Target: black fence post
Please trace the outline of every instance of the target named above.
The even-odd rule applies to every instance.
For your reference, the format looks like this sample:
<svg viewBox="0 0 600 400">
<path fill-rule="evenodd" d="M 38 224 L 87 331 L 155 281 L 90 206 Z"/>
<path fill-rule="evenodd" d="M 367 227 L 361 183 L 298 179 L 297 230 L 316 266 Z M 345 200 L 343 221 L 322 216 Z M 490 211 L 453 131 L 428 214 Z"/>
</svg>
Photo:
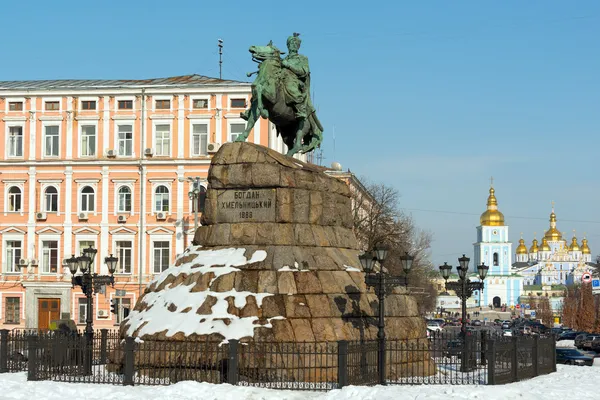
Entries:
<svg viewBox="0 0 600 400">
<path fill-rule="evenodd" d="M 228 383 L 232 385 L 237 385 L 239 376 L 238 371 L 238 359 L 239 341 L 234 339 L 229 339 L 229 347 L 227 369 L 227 374 L 226 378 Z"/>
<path fill-rule="evenodd" d="M 515 337 L 512 337 L 511 367 L 512 377 L 512 382 L 517 382 L 518 380 L 518 337 L 514 336 Z"/>
<path fill-rule="evenodd" d="M 3 328 L 0 332 L 0 373 L 8 372 L 8 338 L 9 330 Z"/>
<path fill-rule="evenodd" d="M 38 337 L 35 335 L 29 335 L 27 338 L 27 346 L 28 366 L 27 381 L 35 381 L 39 380 L 38 367 L 39 369 L 38 354 Z"/>
<path fill-rule="evenodd" d="M 496 355 L 496 340 L 492 339 L 492 340 L 488 341 L 487 345 L 488 357 L 489 360 L 487 365 L 488 367 L 488 385 L 495 385 L 496 383 L 495 377 Z"/>
<path fill-rule="evenodd" d="M 84 335 L 84 375 L 92 375 L 93 355 L 93 346 L 94 342 L 93 337 L 93 332 L 85 332 Z M 70 340 L 66 340 L 66 343 L 70 343 Z"/>
<path fill-rule="evenodd" d="M 536 334 L 534 337 L 532 352 L 532 357 L 533 371 L 534 377 L 538 376 L 539 374 L 539 338 Z"/>
<path fill-rule="evenodd" d="M 125 337 L 124 354 L 124 362 L 123 371 L 124 375 L 123 380 L 123 385 L 134 386 L 134 358 L 135 342 L 134 338 L 130 337 Z"/>
<path fill-rule="evenodd" d="M 106 328 L 100 330 L 101 334 L 100 353 L 100 364 L 103 365 L 107 363 L 107 347 L 108 329 L 104 329 Z"/>
<path fill-rule="evenodd" d="M 338 388 L 342 388 L 348 385 L 348 341 L 344 340 L 340 340 L 342 341 L 338 341 Z"/>
<path fill-rule="evenodd" d="M 481 332 L 481 341 L 480 345 L 481 351 L 481 366 L 485 366 L 487 362 L 486 353 L 487 350 L 488 332 L 483 330 Z"/>
<path fill-rule="evenodd" d="M 555 340 L 551 340 L 551 346 L 552 350 L 551 351 L 553 364 L 552 371 L 554 372 L 558 371 L 557 370 L 556 364 L 557 366 L 556 357 L 556 342 Z"/>
</svg>

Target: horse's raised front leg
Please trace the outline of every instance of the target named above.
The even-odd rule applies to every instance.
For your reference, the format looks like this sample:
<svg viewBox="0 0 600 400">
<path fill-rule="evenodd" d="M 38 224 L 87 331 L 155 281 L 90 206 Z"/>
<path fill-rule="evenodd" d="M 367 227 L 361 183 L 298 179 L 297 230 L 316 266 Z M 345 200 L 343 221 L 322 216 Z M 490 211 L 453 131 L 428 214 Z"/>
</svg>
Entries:
<svg viewBox="0 0 600 400">
<path fill-rule="evenodd" d="M 253 99 L 252 103 L 250 108 L 243 113 L 242 118 L 246 119 L 247 121 L 246 127 L 243 133 L 237 136 L 234 142 L 242 142 L 246 141 L 248 137 L 250 132 L 253 128 L 256 122 L 259 118 L 258 102 Z"/>
</svg>

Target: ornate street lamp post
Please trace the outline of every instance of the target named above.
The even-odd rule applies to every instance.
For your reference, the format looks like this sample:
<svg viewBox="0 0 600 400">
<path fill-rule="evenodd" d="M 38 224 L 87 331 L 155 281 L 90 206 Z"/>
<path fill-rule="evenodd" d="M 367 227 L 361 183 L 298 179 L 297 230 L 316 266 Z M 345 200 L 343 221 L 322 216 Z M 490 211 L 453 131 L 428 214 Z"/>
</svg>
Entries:
<svg viewBox="0 0 600 400">
<path fill-rule="evenodd" d="M 372 252 L 367 252 L 358 257 L 365 273 L 365 282 L 368 287 L 373 287 L 378 297 L 378 330 L 377 337 L 379 345 L 378 358 L 378 366 L 379 380 L 381 384 L 386 384 L 385 376 L 386 354 L 385 343 L 386 339 L 385 330 L 385 296 L 396 286 L 403 285 L 406 287 L 408 283 L 408 273 L 410 272 L 414 258 L 407 253 L 400 257 L 405 276 L 403 277 L 389 275 L 383 271 L 383 264 L 387 256 L 389 250 L 385 247 L 380 246 L 375 248 Z M 379 269 L 377 272 L 373 269 L 377 261 L 379 264 Z"/>
<path fill-rule="evenodd" d="M 194 178 L 188 177 L 187 180 L 193 183 L 193 187 L 191 191 L 188 192 L 188 197 L 192 202 L 194 213 L 194 233 L 198 228 L 199 222 L 198 215 L 198 211 L 204 211 L 200 208 L 203 208 L 203 197 L 206 193 L 206 189 L 200 184 L 200 177 L 196 177 Z"/>
<path fill-rule="evenodd" d="M 472 282 L 467 276 L 468 270 L 468 266 L 470 259 L 464 255 L 458 259 L 459 263 L 457 270 L 460 279 L 456 281 L 448 281 L 452 267 L 446 263 L 439 267 L 442 276 L 445 280 L 445 286 L 446 290 L 453 290 L 461 301 L 461 309 L 462 313 L 461 320 L 461 337 L 464 348 L 461 365 L 462 372 L 468 371 L 467 360 L 468 356 L 466 343 L 467 339 L 466 331 L 467 317 L 466 305 L 467 299 L 471 297 L 474 291 L 481 291 L 485 287 L 483 282 L 490 268 L 483 263 L 477 266 L 478 273 L 480 280 Z"/>
<path fill-rule="evenodd" d="M 110 275 L 100 275 L 93 272 L 93 263 L 98 250 L 91 247 L 82 250 L 82 255 L 78 257 L 74 255 L 70 258 L 66 260 L 72 275 L 72 287 L 79 286 L 86 297 L 86 322 L 85 333 L 87 348 L 87 357 L 84 364 L 86 375 L 91 373 L 93 330 L 93 294 L 100 292 L 103 286 L 108 285 L 114 286 L 114 273 L 116 269 L 118 258 L 111 255 L 105 258 L 105 263 L 107 264 Z M 79 270 L 82 274 L 76 275 Z"/>
<path fill-rule="evenodd" d="M 474 291 L 478 290 L 481 291 L 485 287 L 483 282 L 487 274 L 489 267 L 483 264 L 477 266 L 480 281 L 471 282 L 467 275 L 468 271 L 468 266 L 470 259 L 464 255 L 458 259 L 459 263 L 457 270 L 460 279 L 456 281 L 448 281 L 452 268 L 452 266 L 445 264 L 439 267 L 442 276 L 446 281 L 445 286 L 446 290 L 453 290 L 460 299 L 461 301 L 462 314 L 461 327 L 461 333 L 464 337 L 466 333 L 466 324 L 467 320 L 466 303 L 467 299 L 471 297 Z"/>
</svg>

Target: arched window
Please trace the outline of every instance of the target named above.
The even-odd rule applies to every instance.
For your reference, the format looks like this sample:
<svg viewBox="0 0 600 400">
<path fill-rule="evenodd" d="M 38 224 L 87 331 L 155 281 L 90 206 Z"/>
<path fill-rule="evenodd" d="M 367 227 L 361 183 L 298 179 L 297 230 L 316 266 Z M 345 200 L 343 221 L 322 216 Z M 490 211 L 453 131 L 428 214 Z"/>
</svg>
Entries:
<svg viewBox="0 0 600 400">
<path fill-rule="evenodd" d="M 81 191 L 81 210 L 79 211 L 86 212 L 93 212 L 95 209 L 95 198 L 94 189 L 89 186 L 85 186 Z"/>
<path fill-rule="evenodd" d="M 8 195 L 8 203 L 9 207 L 8 211 L 11 212 L 16 212 L 21 211 L 22 203 L 22 195 L 21 190 L 18 186 L 13 186 L 9 188 Z"/>
<path fill-rule="evenodd" d="M 56 188 L 52 186 L 50 186 L 45 189 L 44 195 L 45 199 L 45 211 L 48 212 L 57 212 L 58 210 L 58 192 Z"/>
<path fill-rule="evenodd" d="M 131 212 L 131 195 L 132 197 L 131 189 L 127 186 L 123 186 L 119 188 L 118 193 L 118 212 Z"/>
<path fill-rule="evenodd" d="M 494 266 L 498 266 L 499 264 L 499 260 L 498 253 L 493 253 L 493 264 Z"/>
<path fill-rule="evenodd" d="M 169 212 L 169 190 L 165 185 L 160 185 L 155 189 L 154 204 L 154 211 L 157 212 L 164 211 Z"/>
</svg>

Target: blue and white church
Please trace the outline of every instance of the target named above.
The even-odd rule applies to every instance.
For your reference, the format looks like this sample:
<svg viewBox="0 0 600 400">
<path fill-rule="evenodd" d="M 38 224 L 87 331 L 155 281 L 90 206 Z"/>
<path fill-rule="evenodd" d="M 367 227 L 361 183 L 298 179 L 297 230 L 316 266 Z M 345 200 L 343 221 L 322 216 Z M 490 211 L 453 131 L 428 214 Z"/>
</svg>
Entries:
<svg viewBox="0 0 600 400">
<path fill-rule="evenodd" d="M 542 286 L 542 288 L 552 289 L 552 286 L 570 285 L 580 283 L 583 275 L 592 271 L 593 265 L 591 251 L 586 237 L 582 238 L 581 247 L 574 233 L 570 244 L 557 227 L 557 218 L 553 207 L 550 216 L 550 226 L 543 236 L 541 245 L 539 245 L 537 239 L 533 239 L 532 245 L 528 251 L 523 238 L 520 239 L 520 243 L 516 250 L 516 261 L 513 267 L 523 277 L 525 286 Z"/>
<path fill-rule="evenodd" d="M 477 265 L 485 264 L 490 268 L 484 283 L 484 288 L 481 294 L 481 306 L 492 305 L 496 308 L 503 305 L 512 306 L 518 304 L 523 290 L 524 279 L 513 266 L 513 255 L 512 244 L 509 240 L 509 228 L 505 223 L 504 215 L 499 210 L 493 186 L 489 190 L 489 195 L 487 201 L 487 208 L 480 218 L 480 224 L 477 228 L 477 241 L 474 245 L 474 261 L 472 265 L 473 273 L 477 272 Z"/>
</svg>

